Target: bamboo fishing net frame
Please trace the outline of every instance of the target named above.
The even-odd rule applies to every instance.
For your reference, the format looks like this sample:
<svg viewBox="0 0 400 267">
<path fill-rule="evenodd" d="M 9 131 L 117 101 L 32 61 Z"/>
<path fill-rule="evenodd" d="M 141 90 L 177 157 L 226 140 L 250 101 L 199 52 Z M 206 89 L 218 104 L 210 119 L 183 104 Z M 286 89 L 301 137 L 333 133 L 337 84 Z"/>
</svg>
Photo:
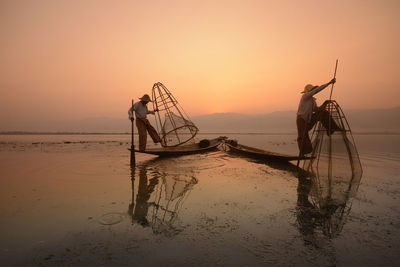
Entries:
<svg viewBox="0 0 400 267">
<path fill-rule="evenodd" d="M 303 161 L 303 172 L 301 176 L 299 171 L 299 180 L 309 177 L 311 181 L 309 194 L 313 203 L 312 206 L 317 209 L 319 215 L 315 218 L 321 223 L 323 234 L 331 238 L 337 236 L 341 232 L 352 205 L 352 200 L 358 190 L 362 174 L 362 166 L 349 123 L 341 107 L 332 97 L 334 86 L 333 82 L 329 98 L 321 107 L 317 115 L 319 119 L 313 128 L 311 137 L 312 149 L 311 156 Z M 334 80 L 336 77 L 338 60 L 336 60 L 334 75 Z M 302 143 L 300 150 L 300 156 L 303 148 Z M 308 134 L 306 128 L 304 135 Z M 327 122 L 325 116 L 329 116 Z M 299 167 L 300 158 L 297 165 Z"/>
<path fill-rule="evenodd" d="M 362 175 L 362 168 L 358 153 L 350 126 L 345 116 L 343 111 L 339 105 L 335 100 L 327 100 L 325 109 L 329 112 L 331 118 L 342 130 L 336 130 L 335 133 L 339 132 L 341 136 L 346 149 L 351 170 L 351 176 L 349 180 L 349 185 L 346 191 L 349 194 L 358 190 L 359 182 L 354 180 L 360 180 Z M 331 198 L 332 194 L 332 188 L 333 176 L 332 171 L 334 155 L 332 149 L 332 139 L 334 134 L 327 135 L 326 132 L 331 132 L 331 129 L 326 129 L 319 121 L 315 126 L 312 133 L 311 138 L 313 146 L 313 150 L 310 159 L 303 161 L 303 168 L 308 173 L 313 173 L 312 177 L 315 181 L 316 185 L 321 185 L 320 177 L 324 176 L 320 172 L 320 165 L 324 139 L 328 138 L 328 176 L 327 174 L 328 182 L 328 198 Z M 323 197 L 320 190 L 320 186 L 315 186 L 317 198 Z M 331 123 L 329 123 L 329 128 L 331 127 Z M 357 186 L 354 189 L 353 186 Z"/>
<path fill-rule="evenodd" d="M 352 200 L 358 190 L 362 174 L 362 167 L 361 163 L 349 123 L 342 109 L 335 100 L 328 100 L 324 103 L 326 111 L 330 114 L 330 120 L 327 128 L 319 121 L 314 127 L 311 137 L 313 148 L 310 158 L 303 162 L 303 168 L 310 177 L 312 182 L 310 196 L 314 207 L 318 208 L 322 222 L 322 229 L 325 235 L 332 237 L 337 236 L 341 231 L 352 206 Z M 332 133 L 331 128 L 334 123 L 341 128 Z"/>
<path fill-rule="evenodd" d="M 158 82 L 153 85 L 152 91 L 153 109 L 157 112 L 156 119 L 156 124 L 157 130 L 162 140 L 161 145 L 164 147 L 173 147 L 181 145 L 190 141 L 195 137 L 199 130 L 190 120 L 189 117 L 180 105 L 177 100 L 167 88 L 162 84 L 162 83 Z M 164 113 L 165 119 L 164 125 L 165 127 L 165 122 L 169 122 L 172 126 L 172 129 L 165 131 L 160 113 Z M 179 132 L 179 130 L 188 130 L 189 138 L 184 138 Z M 167 137 L 173 134 L 176 138 L 177 142 L 173 143 L 169 142 Z M 183 124 L 177 121 L 177 117 L 183 120 Z M 174 112 L 177 112 L 176 116 Z"/>
</svg>

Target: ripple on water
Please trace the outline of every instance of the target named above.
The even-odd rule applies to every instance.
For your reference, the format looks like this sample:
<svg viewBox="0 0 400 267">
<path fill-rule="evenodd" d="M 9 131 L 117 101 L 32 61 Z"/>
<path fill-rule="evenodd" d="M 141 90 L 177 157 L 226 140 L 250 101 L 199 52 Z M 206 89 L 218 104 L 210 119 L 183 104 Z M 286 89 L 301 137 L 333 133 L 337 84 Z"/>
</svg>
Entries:
<svg viewBox="0 0 400 267">
<path fill-rule="evenodd" d="M 102 215 L 99 219 L 99 223 L 103 225 L 112 225 L 117 224 L 123 221 L 126 215 L 124 213 L 114 212 L 110 212 L 112 213 L 107 213 Z"/>
</svg>

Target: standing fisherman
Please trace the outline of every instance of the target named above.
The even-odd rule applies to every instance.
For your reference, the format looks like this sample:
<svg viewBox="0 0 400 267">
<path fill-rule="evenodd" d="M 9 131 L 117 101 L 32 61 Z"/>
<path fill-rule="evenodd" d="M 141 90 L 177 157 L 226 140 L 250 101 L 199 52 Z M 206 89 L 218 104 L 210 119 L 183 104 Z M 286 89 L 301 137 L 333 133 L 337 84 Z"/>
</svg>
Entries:
<svg viewBox="0 0 400 267">
<path fill-rule="evenodd" d="M 328 135 L 332 134 L 336 130 L 341 130 L 330 116 L 329 112 L 325 110 L 327 102 L 323 103 L 319 108 L 317 105 L 316 100 L 313 96 L 327 87 L 327 86 L 336 82 L 334 77 L 330 82 L 319 86 L 318 85 L 314 86 L 310 84 L 307 84 L 304 89 L 301 93 L 303 94 L 299 103 L 297 114 L 296 125 L 297 123 L 298 136 L 297 140 L 301 158 L 305 154 L 312 153 L 312 146 L 310 138 L 308 133 L 313 127 L 317 121 L 320 121 L 327 130 Z"/>
<path fill-rule="evenodd" d="M 138 130 L 139 138 L 139 150 L 143 152 L 146 148 L 147 138 L 147 131 L 155 143 L 161 142 L 161 138 L 159 136 L 157 132 L 147 119 L 147 114 L 152 114 L 154 115 L 157 110 L 151 111 L 148 110 L 147 105 L 150 102 L 152 102 L 149 95 L 145 94 L 139 99 L 141 100 L 137 102 L 128 110 L 129 118 L 132 122 L 134 120 L 133 115 L 133 110 L 135 111 L 136 125 Z"/>
</svg>

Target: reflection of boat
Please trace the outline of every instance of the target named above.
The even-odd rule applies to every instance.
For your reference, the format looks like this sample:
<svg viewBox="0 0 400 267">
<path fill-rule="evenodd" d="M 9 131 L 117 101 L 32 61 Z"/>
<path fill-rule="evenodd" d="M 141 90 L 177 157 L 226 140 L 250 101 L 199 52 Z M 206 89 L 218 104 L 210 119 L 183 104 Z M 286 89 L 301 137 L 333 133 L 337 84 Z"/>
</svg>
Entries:
<svg viewBox="0 0 400 267">
<path fill-rule="evenodd" d="M 137 152 L 157 155 L 165 157 L 170 156 L 176 156 L 194 154 L 207 152 L 211 151 L 216 150 L 218 146 L 222 143 L 223 137 L 219 137 L 214 139 L 203 141 L 203 140 L 198 143 L 182 145 L 173 147 L 151 148 L 144 151 L 134 150 Z"/>
<path fill-rule="evenodd" d="M 234 140 L 227 140 L 223 143 L 228 147 L 230 153 L 231 152 L 240 155 L 252 158 L 259 160 L 274 161 L 286 161 L 297 160 L 299 159 L 298 155 L 290 155 L 274 152 L 264 150 L 247 146 L 239 144 Z M 300 159 L 306 159 L 304 158 L 300 158 Z"/>
<path fill-rule="evenodd" d="M 131 169 L 132 193 L 132 197 L 128 212 L 132 219 L 132 223 L 138 223 L 144 227 L 151 227 L 154 233 L 158 234 L 171 235 L 178 234 L 181 230 L 175 224 L 179 210 L 182 206 L 185 199 L 192 188 L 198 182 L 192 172 L 186 170 L 184 174 L 174 172 L 173 170 L 169 171 L 168 166 L 172 166 L 170 160 L 166 162 L 162 159 L 158 159 L 148 161 L 143 164 Z M 136 174 L 137 169 L 139 173 L 139 180 L 137 185 L 137 189 L 135 192 Z M 175 166 L 180 164 L 176 162 Z"/>
</svg>

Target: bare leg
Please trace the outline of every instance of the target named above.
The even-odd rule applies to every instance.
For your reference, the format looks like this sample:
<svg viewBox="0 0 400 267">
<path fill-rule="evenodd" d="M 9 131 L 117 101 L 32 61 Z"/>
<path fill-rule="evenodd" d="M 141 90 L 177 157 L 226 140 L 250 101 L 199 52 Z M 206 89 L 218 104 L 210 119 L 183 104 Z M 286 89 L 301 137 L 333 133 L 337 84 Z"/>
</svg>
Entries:
<svg viewBox="0 0 400 267">
<path fill-rule="evenodd" d="M 152 139 L 154 143 L 158 143 L 161 142 L 161 139 L 154 127 L 152 126 L 148 120 L 146 120 L 146 127 L 147 131 Z"/>
</svg>

